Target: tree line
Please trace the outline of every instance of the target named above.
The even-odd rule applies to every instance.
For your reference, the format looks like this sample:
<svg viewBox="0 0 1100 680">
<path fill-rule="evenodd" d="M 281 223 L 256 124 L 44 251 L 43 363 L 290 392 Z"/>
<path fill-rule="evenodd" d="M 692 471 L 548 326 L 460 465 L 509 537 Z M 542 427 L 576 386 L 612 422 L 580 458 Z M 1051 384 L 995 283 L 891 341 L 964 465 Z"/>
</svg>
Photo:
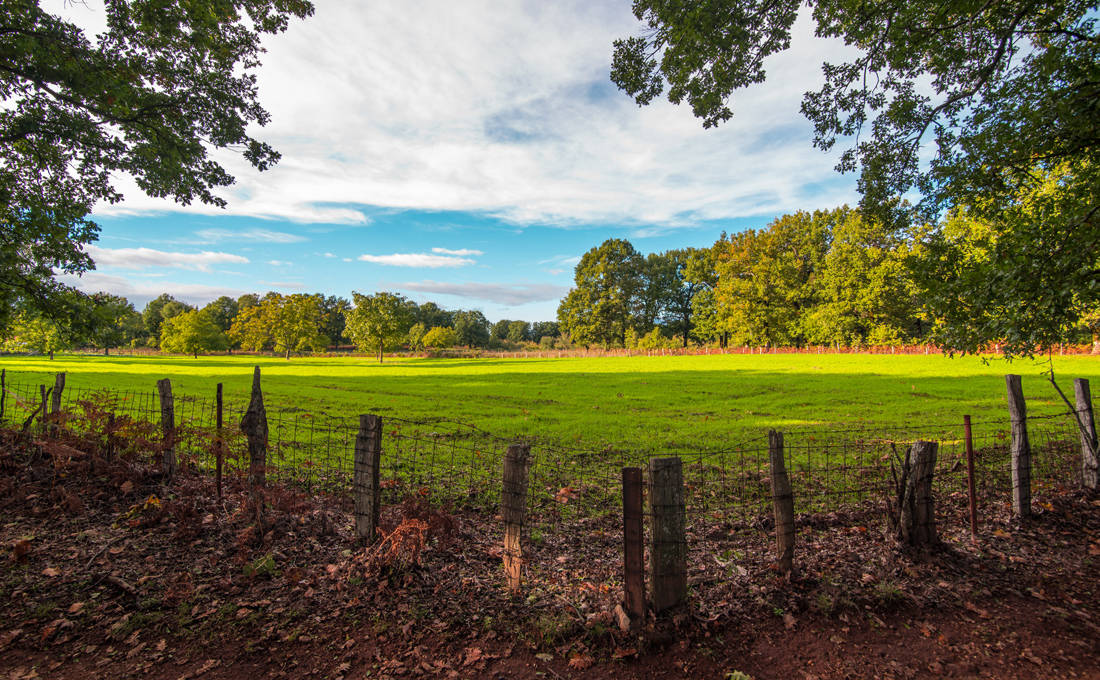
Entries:
<svg viewBox="0 0 1100 680">
<path fill-rule="evenodd" d="M 1100 349 L 1100 309 L 1088 306 L 1074 289 L 1064 290 L 1069 313 L 1043 315 L 1043 310 L 1029 311 L 1026 302 L 1012 306 L 975 304 L 974 289 L 991 286 L 1005 266 L 996 244 L 1004 238 L 992 226 L 959 210 L 935 225 L 905 228 L 886 225 L 849 207 L 783 215 L 761 229 L 721 235 L 710 248 L 684 248 L 642 256 L 628 240 L 610 239 L 586 252 L 575 269 L 574 286 L 559 305 L 558 318 L 563 336 L 575 344 L 608 348 L 708 344 L 759 347 L 820 345 L 854 347 L 931 343 L 963 351 L 980 351 L 995 343 L 1014 354 L 1063 343 L 1093 342 Z M 1026 336 L 1015 330 L 1026 324 Z"/>
<path fill-rule="evenodd" d="M 91 347 L 108 353 L 112 347 L 151 348 L 171 353 L 193 354 L 233 350 L 277 352 L 289 358 L 293 353 L 316 352 L 353 344 L 360 351 L 376 352 L 381 360 L 384 351 L 396 349 L 425 350 L 457 347 L 484 348 L 522 347 L 532 344 L 553 348 L 559 332 L 557 323 L 503 319 L 493 324 L 478 310 L 447 310 L 432 302 L 418 303 L 398 294 L 382 291 L 369 296 L 353 292 L 353 300 L 319 294 L 282 294 L 270 291 L 264 295 L 246 294 L 235 299 L 224 295 L 198 308 L 165 293 L 152 300 L 139 313 L 125 297 L 103 293 L 74 297 L 71 304 L 79 306 L 81 323 L 65 323 L 28 307 L 18 310 L 0 339 L 0 351 L 49 353 L 74 347 Z"/>
</svg>

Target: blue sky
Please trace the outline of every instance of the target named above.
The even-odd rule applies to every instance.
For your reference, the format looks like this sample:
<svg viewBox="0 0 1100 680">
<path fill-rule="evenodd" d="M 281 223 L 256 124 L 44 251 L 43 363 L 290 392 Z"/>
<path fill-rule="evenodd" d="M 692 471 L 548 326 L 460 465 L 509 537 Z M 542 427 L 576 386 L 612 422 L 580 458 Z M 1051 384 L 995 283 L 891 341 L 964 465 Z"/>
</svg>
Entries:
<svg viewBox="0 0 1100 680">
<path fill-rule="evenodd" d="M 269 40 L 259 79 L 261 100 L 272 115 L 271 124 L 254 132 L 284 154 L 279 166 L 260 174 L 231 151 L 214 153 L 238 180 L 222 193 L 230 207 L 182 206 L 145 196 L 124 176 L 117 181 L 127 200 L 94 211 L 103 233 L 90 250 L 98 268 L 72 283 L 88 291 L 104 290 L 128 296 L 138 308 L 161 291 L 199 305 L 217 296 L 269 291 L 338 294 L 390 290 L 450 308 L 479 308 L 491 319 L 552 320 L 579 256 L 608 237 L 628 238 L 641 253 L 712 244 L 720 232 L 761 226 L 782 213 L 855 202 L 855 177 L 834 174 L 835 156 L 811 148 L 811 127 L 798 113 L 802 92 L 817 86 L 822 61 L 843 59 L 844 46 L 813 38 L 807 17 L 800 18 L 791 50 L 768 61 L 769 81 L 736 96 L 733 122 L 705 131 L 688 109 L 661 102 L 640 109 L 607 80 L 612 40 L 638 32 L 627 0 L 570 2 L 318 2 L 316 16 Z M 103 21 L 101 3 L 70 4 L 54 0 L 58 12 L 94 31 Z"/>
</svg>

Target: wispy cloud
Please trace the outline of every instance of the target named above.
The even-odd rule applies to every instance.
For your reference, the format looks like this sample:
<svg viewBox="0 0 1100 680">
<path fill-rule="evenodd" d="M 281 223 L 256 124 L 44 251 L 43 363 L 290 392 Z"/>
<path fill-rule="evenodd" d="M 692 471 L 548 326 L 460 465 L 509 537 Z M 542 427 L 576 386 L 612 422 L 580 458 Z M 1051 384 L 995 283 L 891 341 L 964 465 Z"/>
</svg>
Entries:
<svg viewBox="0 0 1100 680">
<path fill-rule="evenodd" d="M 422 253 L 396 253 L 385 255 L 364 254 L 359 256 L 357 260 L 389 266 L 431 268 L 458 267 L 474 264 L 474 260 L 466 258 L 453 256 Z"/>
<path fill-rule="evenodd" d="M 262 229 L 251 229 L 240 231 L 235 231 L 224 229 L 213 228 L 197 231 L 195 235 L 199 242 L 210 243 L 225 241 L 253 241 L 257 242 L 286 244 L 307 241 L 305 237 L 293 233 Z"/>
<path fill-rule="evenodd" d="M 111 249 L 88 244 L 85 249 L 99 267 L 114 267 L 126 269 L 141 269 L 149 267 L 170 267 L 208 272 L 213 264 L 246 264 L 250 261 L 245 257 L 229 253 L 204 251 L 197 253 L 169 252 L 145 248 L 133 248 Z"/>
<path fill-rule="evenodd" d="M 416 282 L 407 282 L 399 285 L 406 289 L 420 292 L 453 296 L 476 301 L 487 301 L 504 305 L 513 306 L 536 302 L 544 302 L 558 299 L 568 292 L 568 288 L 549 284 L 527 283 L 506 284 L 494 283 L 452 283 L 428 280 Z"/>
<path fill-rule="evenodd" d="M 270 260 L 266 263 L 273 266 L 279 266 L 283 267 L 288 266 L 292 266 L 293 262 L 278 260 Z"/>
<path fill-rule="evenodd" d="M 190 304 L 203 305 L 221 296 L 238 297 L 249 291 L 232 287 L 176 282 L 161 280 L 152 281 L 132 280 L 126 277 L 91 271 L 80 276 L 66 275 L 57 276 L 58 280 L 86 293 L 107 292 L 127 297 L 139 309 L 149 300 L 163 293 L 167 293 Z"/>
<path fill-rule="evenodd" d="M 484 255 L 484 252 L 480 250 L 470 249 L 458 249 L 454 250 L 437 247 L 433 247 L 432 250 L 433 253 L 457 256 L 477 256 Z"/>
<path fill-rule="evenodd" d="M 642 29 L 622 0 L 518 1 L 514 2 L 425 0 L 416 14 L 396 0 L 368 3 L 319 2 L 317 15 L 270 41 L 259 76 L 265 106 L 273 116 L 262 136 L 284 155 L 280 164 L 258 174 L 237 154 L 221 150 L 214 154 L 238 180 L 221 192 L 230 202 L 227 210 L 147 198 L 132 183 L 121 186 L 127 198 L 122 204 L 96 206 L 99 214 L 181 211 L 251 216 L 317 223 L 364 224 L 370 220 L 358 206 L 421 210 L 480 211 L 523 225 L 534 223 L 566 226 L 608 222 L 673 226 L 853 201 L 855 178 L 837 178 L 833 170 L 838 152 L 822 153 L 811 147 L 812 128 L 799 114 L 802 92 L 818 88 L 820 62 L 842 58 L 849 52 L 839 41 L 815 38 L 807 9 L 796 22 L 791 50 L 766 59 L 767 83 L 737 92 L 732 122 L 706 131 L 688 108 L 659 101 L 641 109 L 608 82 L 611 41 Z M 531 35 L 541 36 L 538 50 L 529 48 Z"/>
</svg>

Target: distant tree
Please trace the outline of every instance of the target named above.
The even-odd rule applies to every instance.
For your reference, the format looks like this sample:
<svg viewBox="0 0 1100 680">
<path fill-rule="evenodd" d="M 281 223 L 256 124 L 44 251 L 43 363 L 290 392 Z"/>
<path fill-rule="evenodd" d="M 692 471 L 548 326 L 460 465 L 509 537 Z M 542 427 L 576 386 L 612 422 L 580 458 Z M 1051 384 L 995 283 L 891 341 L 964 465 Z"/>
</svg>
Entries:
<svg viewBox="0 0 1100 680">
<path fill-rule="evenodd" d="M 699 292 L 711 286 L 704 277 L 697 277 L 696 273 L 704 267 L 712 266 L 708 249 L 686 248 L 668 251 L 661 256 L 667 263 L 664 267 L 663 280 L 660 288 L 662 299 L 659 321 L 674 335 L 679 335 L 682 339 L 682 346 L 687 348 L 693 327 L 694 299 Z"/>
<path fill-rule="evenodd" d="M 129 345 L 138 332 L 143 329 L 144 324 L 139 325 L 138 320 L 142 318 L 126 298 L 101 292 L 93 294 L 87 297 L 89 316 L 92 320 L 89 328 L 82 335 L 80 339 L 94 347 L 103 349 L 104 354 L 109 354 L 110 348 Z"/>
<path fill-rule="evenodd" d="M 424 346 L 439 349 L 444 349 L 452 347 L 458 344 L 459 340 L 458 335 L 454 329 L 449 327 L 433 327 L 424 334 L 422 341 Z"/>
<path fill-rule="evenodd" d="M 530 338 L 530 323 L 520 320 L 514 320 L 509 323 L 507 335 L 506 339 L 510 342 L 518 344 L 519 343 L 528 341 Z"/>
<path fill-rule="evenodd" d="M 426 302 L 417 307 L 415 322 L 423 324 L 425 328 L 442 327 L 453 327 L 453 312 L 442 309 L 434 302 Z"/>
<path fill-rule="evenodd" d="M 530 339 L 534 342 L 541 342 L 543 337 L 547 337 L 554 338 L 558 337 L 560 331 L 558 322 L 554 321 L 541 321 L 531 324 Z"/>
<path fill-rule="evenodd" d="M 243 349 L 247 351 L 260 351 L 271 349 L 274 343 L 273 331 L 269 319 L 265 316 L 263 307 L 259 304 L 254 304 L 241 307 L 232 324 L 228 334 L 229 338 Z"/>
<path fill-rule="evenodd" d="M 164 320 L 161 331 L 161 349 L 166 352 L 189 354 L 197 356 L 199 352 L 225 350 L 229 345 L 229 339 L 214 320 L 208 309 L 187 311 Z"/>
<path fill-rule="evenodd" d="M 272 326 L 274 349 L 283 354 L 289 360 L 291 352 L 324 350 L 328 344 L 328 338 L 323 335 L 322 330 L 324 322 L 322 307 L 322 296 L 318 294 L 295 294 L 286 296 L 270 296 L 263 301 L 261 305 Z"/>
<path fill-rule="evenodd" d="M 428 330 L 422 323 L 417 322 L 410 327 L 407 334 L 407 340 L 410 348 L 416 350 L 424 349 L 425 345 L 423 339 Z"/>
<path fill-rule="evenodd" d="M 237 307 L 239 312 L 250 307 L 256 306 L 260 304 L 260 296 L 254 293 L 246 293 L 237 298 Z"/>
<path fill-rule="evenodd" d="M 332 344 L 337 345 L 342 343 L 346 326 L 346 316 L 351 308 L 350 302 L 342 297 L 329 296 L 323 298 L 321 307 L 323 319 L 322 334 L 326 336 Z"/>
<path fill-rule="evenodd" d="M 8 327 L 7 333 L 0 345 L 0 351 L 15 353 L 27 352 L 48 355 L 52 361 L 54 352 L 71 346 L 68 332 L 57 321 L 39 314 L 32 310 L 21 310 L 12 320 Z"/>
<path fill-rule="evenodd" d="M 406 297 L 394 293 L 381 292 L 368 296 L 353 291 L 354 308 L 347 315 L 346 333 L 362 352 L 377 348 L 379 362 L 383 363 L 383 353 L 386 348 L 396 346 L 404 340 L 413 322 L 413 316 Z"/>
<path fill-rule="evenodd" d="M 459 344 L 471 347 L 484 347 L 489 344 L 490 336 L 490 324 L 481 311 L 475 310 L 464 310 L 453 313 L 453 319 L 454 329 L 458 337 Z"/>
<path fill-rule="evenodd" d="M 511 320 L 506 319 L 502 319 L 491 325 L 491 339 L 498 341 L 507 340 L 509 327 Z"/>
<path fill-rule="evenodd" d="M 177 300 L 170 295 L 165 293 L 150 301 L 141 313 L 146 333 L 150 340 L 150 346 L 159 347 L 160 328 L 164 320 L 194 308 L 186 303 Z"/>
<path fill-rule="evenodd" d="M 239 306 L 238 301 L 226 296 L 222 296 L 207 304 L 203 309 L 209 318 L 223 333 L 228 331 L 232 324 L 234 318 L 237 314 L 239 310 Z"/>
<path fill-rule="evenodd" d="M 574 270 L 575 286 L 559 305 L 558 318 L 562 331 L 570 334 L 574 341 L 583 344 L 598 343 L 608 348 L 616 343 L 623 346 L 627 329 L 635 325 L 635 314 L 644 283 L 642 273 L 643 259 L 629 242 L 621 239 L 608 239 L 603 244 L 586 252 Z"/>
</svg>

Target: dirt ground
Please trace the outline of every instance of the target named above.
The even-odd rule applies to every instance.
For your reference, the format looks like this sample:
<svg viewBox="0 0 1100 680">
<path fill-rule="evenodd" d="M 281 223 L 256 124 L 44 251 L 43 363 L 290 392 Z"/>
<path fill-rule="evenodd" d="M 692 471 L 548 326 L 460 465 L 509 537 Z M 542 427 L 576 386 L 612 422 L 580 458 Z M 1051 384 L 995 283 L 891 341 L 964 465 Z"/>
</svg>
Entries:
<svg viewBox="0 0 1100 680">
<path fill-rule="evenodd" d="M 19 444 L 10 432 L 0 434 L 0 678 L 405 678 L 409 677 L 628 678 L 1100 678 L 1100 497 L 1067 489 L 1035 499 L 1035 519 L 1020 527 L 1002 506 L 983 508 L 983 528 L 973 543 L 963 517 L 948 508 L 940 518 L 943 549 L 917 556 L 900 550 L 881 527 L 855 516 L 800 519 L 797 576 L 787 581 L 770 569 L 766 531 L 733 552 L 710 551 L 704 538 L 692 551 L 690 605 L 623 632 L 614 611 L 622 590 L 614 517 L 579 519 L 572 513 L 548 518 L 532 544 L 527 586 L 520 597 L 506 592 L 501 568 L 499 519 L 469 511 L 433 508 L 414 500 L 384 510 L 385 541 L 365 549 L 354 545 L 349 508 L 332 498 L 310 498 L 289 489 L 269 487 L 259 507 L 237 480 L 229 480 L 220 501 L 209 476 L 183 471 L 167 488 L 153 468 L 132 459 L 105 461 L 76 442 Z"/>
</svg>

